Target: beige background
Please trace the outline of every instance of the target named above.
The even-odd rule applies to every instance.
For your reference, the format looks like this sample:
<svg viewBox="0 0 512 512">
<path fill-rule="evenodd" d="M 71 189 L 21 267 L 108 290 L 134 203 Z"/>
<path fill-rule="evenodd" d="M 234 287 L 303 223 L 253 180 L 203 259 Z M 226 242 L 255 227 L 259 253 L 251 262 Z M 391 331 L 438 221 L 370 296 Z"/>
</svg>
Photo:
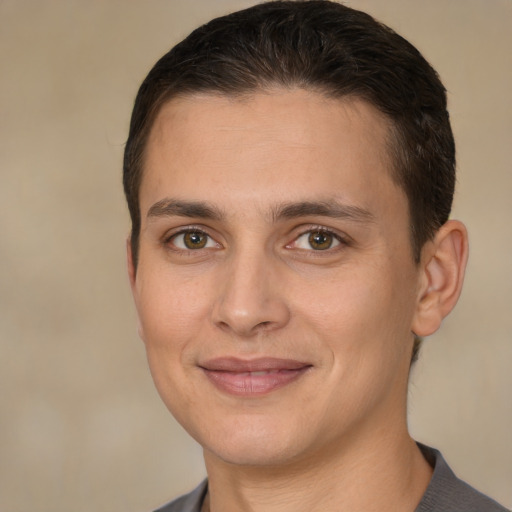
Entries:
<svg viewBox="0 0 512 512">
<path fill-rule="evenodd" d="M 132 512 L 147 510 L 192 487 L 203 475 L 200 449 L 176 425 L 153 390 L 142 346 L 136 336 L 134 312 L 125 276 L 124 241 L 129 225 L 121 190 L 121 159 L 131 107 L 138 85 L 156 59 L 195 26 L 215 15 L 253 3 L 248 0 L 110 0 L 0 0 L 0 444 L 0 511 Z M 350 5 L 367 10 L 409 38 L 437 68 L 447 86 L 458 147 L 459 183 L 454 215 L 467 221 L 473 247 L 464 295 L 456 312 L 446 321 L 441 332 L 428 340 L 411 382 L 410 425 L 416 438 L 441 448 L 459 475 L 512 508 L 512 257 L 512 94 L 512 4 L 511 0 L 351 0 Z"/>
</svg>

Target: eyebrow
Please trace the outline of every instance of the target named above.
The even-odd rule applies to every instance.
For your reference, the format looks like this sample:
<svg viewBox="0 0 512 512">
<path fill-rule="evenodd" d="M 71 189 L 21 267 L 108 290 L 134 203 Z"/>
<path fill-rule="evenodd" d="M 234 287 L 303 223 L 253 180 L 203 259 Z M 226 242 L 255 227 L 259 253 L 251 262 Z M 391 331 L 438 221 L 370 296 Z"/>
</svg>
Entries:
<svg viewBox="0 0 512 512">
<path fill-rule="evenodd" d="M 304 201 L 279 204 L 271 209 L 271 218 L 274 223 L 284 219 L 290 219 L 311 216 L 319 216 L 349 220 L 357 222 L 370 222 L 374 221 L 374 215 L 369 211 L 358 206 L 340 203 L 337 199 L 323 201 Z M 219 221 L 227 216 L 217 207 L 207 202 L 197 201 L 184 201 L 170 198 L 166 198 L 157 202 L 150 207 L 147 214 L 148 218 L 179 216 L 193 218 L 200 218 Z"/>
<path fill-rule="evenodd" d="M 225 217 L 220 210 L 214 206 L 204 202 L 184 201 L 177 200 L 170 198 L 166 198 L 157 202 L 150 207 L 147 214 L 147 218 L 156 217 L 178 216 L 194 218 L 202 218 L 212 220 L 220 220 Z"/>
<path fill-rule="evenodd" d="M 339 219 L 344 219 L 359 222 L 370 222 L 374 220 L 374 215 L 369 211 L 358 206 L 345 204 L 333 199 L 326 201 L 308 201 L 284 204 L 273 210 L 272 215 L 274 222 L 283 219 L 289 219 L 308 216 L 321 216 Z"/>
</svg>

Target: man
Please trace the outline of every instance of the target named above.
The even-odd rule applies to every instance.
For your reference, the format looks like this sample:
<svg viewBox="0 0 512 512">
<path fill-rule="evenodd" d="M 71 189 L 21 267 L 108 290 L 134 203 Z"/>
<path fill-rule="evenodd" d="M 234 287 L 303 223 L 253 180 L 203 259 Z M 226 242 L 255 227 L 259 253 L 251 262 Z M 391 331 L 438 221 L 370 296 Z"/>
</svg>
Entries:
<svg viewBox="0 0 512 512">
<path fill-rule="evenodd" d="M 433 69 L 408 42 L 364 13 L 327 1 L 265 3 L 213 21 L 200 28 L 160 59 L 142 84 L 135 103 L 124 160 L 124 184 L 132 221 L 128 252 L 129 273 L 143 339 L 156 388 L 173 415 L 202 446 L 209 480 L 192 492 L 159 510 L 188 512 L 275 511 L 498 511 L 506 509 L 456 479 L 439 453 L 412 441 L 405 422 L 409 368 L 418 354 L 421 337 L 432 334 L 455 305 L 460 294 L 468 252 L 466 230 L 461 222 L 448 220 L 455 181 L 455 153 L 444 88 Z"/>
</svg>

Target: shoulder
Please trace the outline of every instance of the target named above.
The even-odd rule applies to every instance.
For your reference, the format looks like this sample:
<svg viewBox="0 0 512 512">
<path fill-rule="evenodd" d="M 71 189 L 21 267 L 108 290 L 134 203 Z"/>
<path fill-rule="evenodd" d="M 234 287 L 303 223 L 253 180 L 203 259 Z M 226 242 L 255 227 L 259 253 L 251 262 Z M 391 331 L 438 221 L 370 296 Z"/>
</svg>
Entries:
<svg viewBox="0 0 512 512">
<path fill-rule="evenodd" d="M 182 496 L 163 506 L 153 512 L 200 512 L 203 500 L 207 490 L 207 480 L 204 480 L 198 487 L 191 492 Z"/>
<path fill-rule="evenodd" d="M 461 480 L 457 478 L 444 459 L 440 452 L 431 448 L 418 444 L 425 457 L 435 470 L 430 483 L 422 499 L 415 512 L 506 512 L 510 512 L 493 500 L 473 488 Z"/>
</svg>

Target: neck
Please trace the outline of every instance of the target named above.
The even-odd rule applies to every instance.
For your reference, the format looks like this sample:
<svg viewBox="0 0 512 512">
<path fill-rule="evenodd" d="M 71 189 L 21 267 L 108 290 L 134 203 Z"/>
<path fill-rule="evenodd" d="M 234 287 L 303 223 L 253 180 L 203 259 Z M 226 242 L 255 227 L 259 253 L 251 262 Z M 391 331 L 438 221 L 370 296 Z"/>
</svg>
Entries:
<svg viewBox="0 0 512 512">
<path fill-rule="evenodd" d="M 331 446 L 328 453 L 320 454 L 278 467 L 242 467 L 221 461 L 212 454 L 205 451 L 205 458 L 209 479 L 209 490 L 207 505 L 209 512 L 332 512 L 349 511 L 410 512 L 414 511 L 425 491 L 431 478 L 432 470 L 405 429 L 401 435 L 386 435 L 386 431 L 380 433 L 379 441 L 371 443 L 353 439 L 338 451 L 333 451 Z"/>
</svg>

